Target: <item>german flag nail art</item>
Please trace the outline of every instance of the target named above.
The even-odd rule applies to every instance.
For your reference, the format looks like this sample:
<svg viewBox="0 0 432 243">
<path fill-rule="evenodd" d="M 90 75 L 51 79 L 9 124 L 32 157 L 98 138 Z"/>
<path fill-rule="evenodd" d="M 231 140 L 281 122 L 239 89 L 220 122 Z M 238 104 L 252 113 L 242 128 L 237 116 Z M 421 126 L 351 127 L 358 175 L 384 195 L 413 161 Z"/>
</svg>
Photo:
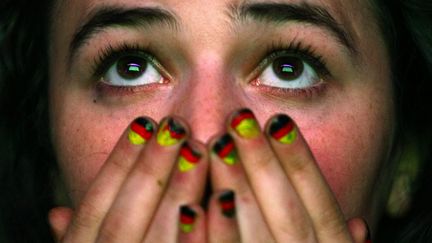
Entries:
<svg viewBox="0 0 432 243">
<path fill-rule="evenodd" d="M 233 140 L 230 135 L 226 134 L 220 138 L 215 144 L 213 148 L 213 150 L 226 164 L 230 165 L 234 165 L 236 162 L 236 153 L 234 144 Z"/>
<path fill-rule="evenodd" d="M 135 119 L 131 124 L 129 129 L 128 138 L 131 144 L 138 145 L 143 144 L 148 140 L 150 139 L 153 133 L 154 129 L 153 125 L 151 122 L 144 118 L 140 117 L 140 118 Z"/>
<path fill-rule="evenodd" d="M 235 199 L 234 192 L 232 191 L 225 191 L 227 192 L 223 192 L 219 197 L 219 201 L 221 209 L 221 213 L 225 216 L 229 218 L 231 218 L 235 216 Z"/>
<path fill-rule="evenodd" d="M 270 135 L 275 139 L 281 143 L 286 144 L 290 144 L 294 142 L 297 137 L 297 130 L 293 121 L 287 116 L 282 114 L 277 116 L 272 119 L 269 130 Z"/>
<path fill-rule="evenodd" d="M 231 122 L 231 126 L 239 135 L 240 136 L 246 138 L 253 138 L 258 136 L 260 132 L 259 124 L 256 120 L 254 115 L 251 110 L 247 109 L 243 109 L 239 111 L 238 112 L 233 118 Z"/>
<path fill-rule="evenodd" d="M 180 150 L 180 153 L 178 163 L 178 167 L 181 172 L 186 172 L 191 170 L 195 168 L 201 157 L 201 154 L 198 152 L 193 150 L 187 142 L 185 143 L 184 143 Z"/>
<path fill-rule="evenodd" d="M 165 120 L 162 125 L 159 129 L 157 136 L 157 140 L 160 145 L 164 146 L 168 146 L 173 145 L 177 143 L 183 138 L 187 135 L 185 130 L 180 123 L 176 122 L 173 118 L 168 118 L 170 119 Z"/>
<path fill-rule="evenodd" d="M 196 218 L 197 215 L 195 211 L 193 211 L 190 207 L 186 206 L 181 206 L 180 209 L 180 230 L 184 233 L 189 233 L 193 231 Z"/>
</svg>

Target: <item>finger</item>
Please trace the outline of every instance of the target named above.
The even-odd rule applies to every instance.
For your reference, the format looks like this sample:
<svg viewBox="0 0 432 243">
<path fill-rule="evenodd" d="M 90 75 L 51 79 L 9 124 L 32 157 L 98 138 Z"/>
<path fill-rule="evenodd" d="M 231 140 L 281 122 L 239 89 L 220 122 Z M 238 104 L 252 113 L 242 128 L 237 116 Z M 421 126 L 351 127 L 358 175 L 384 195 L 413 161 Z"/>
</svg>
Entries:
<svg viewBox="0 0 432 243">
<path fill-rule="evenodd" d="M 201 207 L 196 205 L 189 205 L 187 206 L 185 205 L 180 207 L 178 218 L 178 241 L 176 242 L 182 243 L 202 243 L 207 241 L 206 230 L 205 218 L 205 214 Z M 150 242 L 156 242 L 154 241 L 147 241 Z M 175 242 L 177 241 L 170 241 Z"/>
<path fill-rule="evenodd" d="M 186 125 L 177 118 L 167 118 L 162 121 L 157 134 L 157 138 L 149 141 L 141 152 L 134 166 L 119 191 L 102 224 L 98 237 L 98 242 L 141 242 L 155 213 L 167 185 L 175 163 L 178 152 L 182 143 L 187 137 Z"/>
<path fill-rule="evenodd" d="M 56 242 L 61 242 L 63 239 L 67 229 L 68 225 L 69 225 L 72 218 L 73 210 L 69 208 L 65 207 L 57 207 L 52 209 L 51 209 L 48 216 L 50 226 L 54 236 Z"/>
<path fill-rule="evenodd" d="M 77 242 L 94 242 L 97 236 L 101 224 L 120 188 L 136 160 L 142 149 L 145 145 L 147 141 L 151 139 L 155 124 L 150 118 L 141 117 L 134 120 L 120 138 L 107 160 L 90 186 L 86 194 L 80 204 L 78 208 L 71 224 L 66 234 L 65 239 Z"/>
<path fill-rule="evenodd" d="M 207 220 L 208 222 L 208 232 L 209 236 L 208 238 L 210 243 L 216 243 L 223 242 L 230 243 L 241 242 L 240 231 L 239 233 L 238 223 L 236 219 L 236 215 L 235 196 L 234 192 L 230 190 L 219 192 L 214 193 L 211 198 L 210 201 Z M 246 242 L 251 242 L 249 241 L 243 241 Z"/>
<path fill-rule="evenodd" d="M 267 131 L 269 135 L 272 147 L 275 152 L 291 182 L 310 216 L 318 239 L 322 242 L 348 242 L 352 241 L 346 225 L 345 219 L 330 188 L 317 165 L 313 156 L 302 135 L 293 121 L 287 115 L 277 115 L 269 122 Z"/>
<path fill-rule="evenodd" d="M 349 220 L 347 224 L 352 237 L 355 243 L 371 243 L 371 237 L 370 233 L 369 228 L 365 220 L 361 218 L 353 218 Z"/>
<path fill-rule="evenodd" d="M 228 131 L 233 138 L 246 175 L 253 191 L 255 197 L 273 236 L 277 242 L 307 242 L 315 240 L 313 228 L 307 213 L 284 171 L 279 161 L 273 152 L 265 136 L 261 132 L 260 128 L 252 112 L 247 109 L 242 109 L 235 113 L 230 119 Z"/>
<path fill-rule="evenodd" d="M 239 159 L 235 150 L 234 142 L 230 135 L 226 134 L 211 140 L 210 146 L 211 150 L 210 156 L 211 160 L 211 178 L 213 190 L 217 192 L 229 188 L 237 195 L 236 206 L 237 209 L 236 218 L 238 225 L 238 229 L 232 228 L 232 234 L 237 234 L 237 230 L 241 236 L 242 241 L 247 242 L 272 242 L 272 237 L 268 227 L 258 206 Z M 217 242 L 221 235 L 229 234 L 230 233 L 220 234 L 215 230 L 209 230 L 209 235 L 210 239 L 215 238 L 214 242 Z M 213 222 L 210 216 L 209 223 L 209 228 L 213 226 Z M 215 224 L 214 227 L 220 227 L 219 224 Z M 209 214 L 213 216 L 211 208 Z M 225 231 L 227 231 L 231 228 L 226 228 Z M 215 214 L 217 217 L 221 214 Z"/>
<path fill-rule="evenodd" d="M 207 176 L 207 166 L 208 166 L 206 150 L 204 146 L 196 141 L 190 140 L 182 144 L 177 160 L 177 164 L 162 200 L 158 208 L 155 216 L 145 237 L 145 242 L 174 242 L 177 238 L 178 224 L 177 226 L 178 216 L 178 209 L 182 205 L 187 205 L 198 204 L 201 200 Z"/>
</svg>

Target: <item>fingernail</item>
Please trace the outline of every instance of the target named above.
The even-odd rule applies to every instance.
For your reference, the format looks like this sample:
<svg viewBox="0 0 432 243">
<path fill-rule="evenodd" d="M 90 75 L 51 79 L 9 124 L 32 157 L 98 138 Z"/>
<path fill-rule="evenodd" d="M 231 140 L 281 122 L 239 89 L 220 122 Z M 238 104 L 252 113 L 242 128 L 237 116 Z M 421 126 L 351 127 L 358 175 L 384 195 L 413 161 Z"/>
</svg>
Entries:
<svg viewBox="0 0 432 243">
<path fill-rule="evenodd" d="M 129 129 L 128 138 L 131 144 L 138 145 L 143 144 L 150 139 L 153 133 L 154 129 L 153 125 L 150 121 L 145 118 L 141 117 L 139 117 L 132 122 Z"/>
<path fill-rule="evenodd" d="M 244 138 L 253 138 L 258 136 L 260 132 L 260 130 L 258 122 L 257 122 L 255 117 L 251 110 L 247 109 L 241 109 L 234 115 L 231 121 L 231 127 L 236 131 L 238 135 Z"/>
<path fill-rule="evenodd" d="M 228 165 L 234 165 L 236 162 L 236 153 L 234 144 L 233 140 L 229 134 L 226 134 L 220 138 L 215 144 L 213 147 L 213 151 Z"/>
<path fill-rule="evenodd" d="M 189 233 L 193 231 L 196 218 L 197 215 L 196 212 L 189 207 L 187 206 L 181 206 L 180 209 L 180 228 L 183 233 Z"/>
<path fill-rule="evenodd" d="M 235 199 L 234 192 L 232 191 L 224 191 L 219 197 L 219 201 L 221 209 L 221 213 L 225 216 L 229 218 L 233 218 L 235 215 Z"/>
<path fill-rule="evenodd" d="M 276 140 L 281 143 L 286 144 L 290 144 L 294 142 L 297 137 L 297 130 L 294 123 L 291 118 L 285 115 L 281 114 L 282 115 L 278 115 L 272 119 L 270 124 L 269 131 L 270 135 Z"/>
<path fill-rule="evenodd" d="M 195 168 L 197 165 L 201 157 L 201 154 L 197 151 L 192 148 L 186 141 L 182 146 L 180 150 L 180 153 L 178 163 L 178 167 L 181 172 L 186 172 L 191 170 Z"/>
<path fill-rule="evenodd" d="M 159 129 L 157 136 L 157 141 L 160 145 L 165 146 L 170 146 L 176 144 L 183 139 L 186 135 L 186 131 L 180 123 L 171 118 L 164 120 L 162 124 Z"/>
</svg>

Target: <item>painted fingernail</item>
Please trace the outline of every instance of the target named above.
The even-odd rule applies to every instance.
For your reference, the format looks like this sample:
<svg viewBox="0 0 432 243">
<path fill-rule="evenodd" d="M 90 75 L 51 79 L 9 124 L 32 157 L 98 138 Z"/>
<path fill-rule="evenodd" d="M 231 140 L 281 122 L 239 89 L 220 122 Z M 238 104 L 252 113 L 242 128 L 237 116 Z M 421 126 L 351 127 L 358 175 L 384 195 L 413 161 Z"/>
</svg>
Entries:
<svg viewBox="0 0 432 243">
<path fill-rule="evenodd" d="M 241 109 L 234 115 L 231 121 L 231 127 L 236 131 L 238 135 L 244 138 L 253 138 L 258 136 L 260 132 L 260 130 L 258 122 L 257 122 L 255 117 L 251 110 L 247 109 Z"/>
<path fill-rule="evenodd" d="M 224 191 L 219 197 L 219 202 L 221 209 L 221 213 L 225 216 L 229 218 L 231 218 L 235 216 L 236 209 L 235 208 L 235 196 L 233 191 Z"/>
<path fill-rule="evenodd" d="M 139 117 L 132 122 L 129 128 L 128 138 L 131 144 L 138 145 L 143 144 L 150 139 L 153 133 L 154 129 L 153 125 L 150 121 L 145 118 L 141 117 Z"/>
<path fill-rule="evenodd" d="M 160 145 L 165 146 L 170 146 L 176 144 L 182 139 L 186 136 L 186 131 L 180 123 L 176 121 L 172 118 L 168 118 L 170 119 L 166 119 L 160 127 L 157 136 L 157 141 Z"/>
<path fill-rule="evenodd" d="M 270 134 L 273 138 L 281 143 L 286 144 L 290 144 L 294 142 L 297 137 L 297 130 L 294 123 L 291 118 L 285 115 L 282 114 L 277 116 L 272 119 L 270 124 L 269 131 Z"/>
<path fill-rule="evenodd" d="M 213 151 L 228 165 L 233 165 L 237 162 L 236 157 L 237 157 L 233 140 L 229 134 L 226 134 L 220 138 L 215 144 L 213 147 Z"/>
<path fill-rule="evenodd" d="M 178 167 L 181 172 L 186 172 L 191 170 L 195 168 L 197 165 L 201 157 L 201 154 L 197 151 L 192 148 L 186 141 L 182 146 L 180 150 L 180 153 L 178 163 Z"/>
<path fill-rule="evenodd" d="M 184 233 L 189 233 L 193 231 L 195 222 L 196 220 L 196 216 L 197 216 L 196 212 L 189 207 L 187 206 L 181 206 L 180 209 L 180 230 Z"/>
</svg>

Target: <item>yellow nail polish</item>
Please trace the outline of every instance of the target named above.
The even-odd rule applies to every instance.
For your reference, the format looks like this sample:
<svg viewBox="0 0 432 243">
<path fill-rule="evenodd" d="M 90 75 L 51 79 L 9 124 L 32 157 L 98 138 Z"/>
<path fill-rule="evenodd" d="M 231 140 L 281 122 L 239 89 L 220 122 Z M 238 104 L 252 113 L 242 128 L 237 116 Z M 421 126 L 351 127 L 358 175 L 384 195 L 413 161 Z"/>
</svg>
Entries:
<svg viewBox="0 0 432 243">
<path fill-rule="evenodd" d="M 252 112 L 248 109 L 242 109 L 235 115 L 231 122 L 231 126 L 237 133 L 240 136 L 244 138 L 253 138 L 258 136 L 260 132 L 260 128 L 258 122 L 257 122 L 255 117 Z"/>
<path fill-rule="evenodd" d="M 181 172 L 187 172 L 194 169 L 197 165 L 201 157 L 201 155 L 190 147 L 188 143 L 185 143 L 180 150 L 180 153 L 178 161 L 178 167 Z"/>
<path fill-rule="evenodd" d="M 159 129 L 157 136 L 157 141 L 160 145 L 165 146 L 170 146 L 176 144 L 182 140 L 186 135 L 186 131 L 185 130 L 182 126 L 171 118 L 166 120 L 165 120 L 162 125 Z"/>
</svg>

